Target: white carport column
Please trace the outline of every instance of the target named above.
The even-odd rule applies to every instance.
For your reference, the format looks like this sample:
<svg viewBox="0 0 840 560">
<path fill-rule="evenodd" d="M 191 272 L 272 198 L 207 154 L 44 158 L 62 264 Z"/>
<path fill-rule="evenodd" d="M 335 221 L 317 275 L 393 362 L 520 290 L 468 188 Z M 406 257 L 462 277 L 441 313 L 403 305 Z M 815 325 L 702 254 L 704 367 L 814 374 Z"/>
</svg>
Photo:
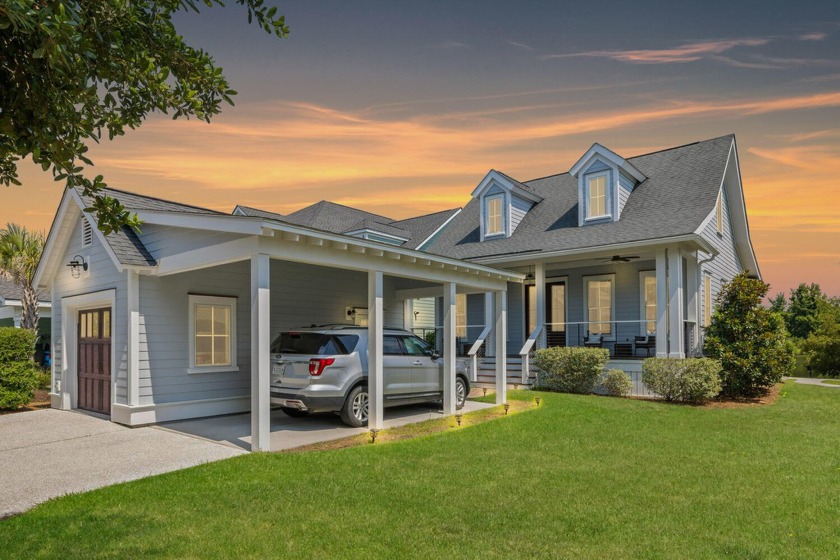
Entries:
<svg viewBox="0 0 840 560">
<path fill-rule="evenodd" d="M 507 348 L 506 344 L 507 334 L 507 290 L 495 291 L 495 307 L 496 359 L 496 404 L 502 404 L 507 401 L 506 394 L 506 389 L 507 385 L 506 381 L 507 373 L 506 369 L 507 355 Z"/>
<path fill-rule="evenodd" d="M 443 413 L 448 416 L 456 413 L 455 387 L 456 351 L 456 283 L 448 282 L 443 285 L 444 290 L 443 299 L 443 374 Z"/>
<path fill-rule="evenodd" d="M 140 345 L 139 275 L 130 269 L 127 273 L 127 283 L 126 287 L 127 297 L 128 335 L 127 402 L 129 406 L 139 406 Z"/>
<path fill-rule="evenodd" d="M 542 261 L 535 264 L 535 289 L 536 295 L 535 300 L 536 311 L 535 324 L 538 326 L 543 326 L 543 330 L 537 340 L 537 348 L 546 348 L 546 330 L 545 326 L 546 320 L 546 298 L 545 290 L 546 286 L 545 275 L 545 265 Z M 526 338 L 530 336 L 531 333 L 526 333 Z"/>
<path fill-rule="evenodd" d="M 669 358 L 685 358 L 684 343 L 684 310 L 683 287 L 683 267 L 681 251 L 674 246 L 668 250 L 668 277 L 669 299 Z"/>
<path fill-rule="evenodd" d="M 493 325 L 495 320 L 494 309 L 494 296 L 492 292 L 486 292 L 484 300 L 484 323 L 485 327 Z M 485 345 L 484 356 L 491 356 L 495 355 L 495 342 L 492 336 L 489 336 L 485 341 Z"/>
<path fill-rule="evenodd" d="M 251 447 L 252 451 L 269 451 L 270 445 L 270 260 L 268 255 L 257 254 L 251 256 Z"/>
<path fill-rule="evenodd" d="M 668 356 L 668 299 L 667 276 L 667 264 L 666 251 L 664 248 L 656 249 L 656 357 L 664 358 Z"/>
<path fill-rule="evenodd" d="M 368 295 L 369 299 L 368 320 L 368 376 L 369 416 L 368 426 L 372 429 L 382 429 L 384 420 L 383 413 L 384 390 L 383 369 L 383 275 L 381 271 L 369 270 L 368 275 Z"/>
</svg>

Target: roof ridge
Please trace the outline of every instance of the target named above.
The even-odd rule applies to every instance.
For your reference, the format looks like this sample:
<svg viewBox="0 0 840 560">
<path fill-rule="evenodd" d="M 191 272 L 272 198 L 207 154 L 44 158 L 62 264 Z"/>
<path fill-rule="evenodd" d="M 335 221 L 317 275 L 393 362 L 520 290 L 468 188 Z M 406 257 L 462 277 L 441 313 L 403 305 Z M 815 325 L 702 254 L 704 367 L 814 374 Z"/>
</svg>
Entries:
<svg viewBox="0 0 840 560">
<path fill-rule="evenodd" d="M 395 221 L 392 218 L 379 214 L 344 204 L 326 200 L 322 200 L 314 204 L 319 204 L 323 203 L 344 208 L 355 211 L 360 212 L 381 218 L 391 221 Z M 314 205 L 309 206 L 315 206 Z"/>
<path fill-rule="evenodd" d="M 104 188 L 105 191 L 114 191 L 120 193 L 158 201 L 179 206 L 187 207 L 219 214 L 225 214 L 222 212 L 195 205 L 178 202 L 162 198 L 138 193 L 115 188 L 109 186 Z"/>
<path fill-rule="evenodd" d="M 412 220 L 433 216 L 440 214 L 452 212 L 456 211 L 461 209 L 461 207 L 456 207 L 447 209 L 425 214 L 399 220 L 395 220 L 391 223 L 400 223 Z"/>
</svg>

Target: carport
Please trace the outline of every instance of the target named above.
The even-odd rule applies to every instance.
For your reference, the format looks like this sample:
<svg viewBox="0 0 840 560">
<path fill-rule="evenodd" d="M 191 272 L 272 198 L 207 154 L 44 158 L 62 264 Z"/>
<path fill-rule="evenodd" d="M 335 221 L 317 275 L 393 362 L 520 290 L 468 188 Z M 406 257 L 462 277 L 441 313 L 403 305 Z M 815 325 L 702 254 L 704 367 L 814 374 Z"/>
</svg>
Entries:
<svg viewBox="0 0 840 560">
<path fill-rule="evenodd" d="M 282 296 L 288 299 L 290 290 L 317 294 L 320 276 L 332 276 L 356 287 L 351 301 L 360 308 L 366 307 L 370 335 L 368 384 L 370 399 L 369 428 L 381 429 L 384 425 L 382 340 L 386 314 L 385 303 L 389 303 L 388 318 L 401 321 L 400 327 L 411 328 L 411 313 L 404 311 L 405 302 L 414 297 L 435 295 L 443 299 L 442 328 L 444 372 L 443 413 L 449 416 L 455 412 L 456 349 L 455 340 L 455 301 L 457 293 L 484 293 L 493 303 L 492 317 L 496 351 L 500 355 L 506 355 L 507 283 L 523 281 L 521 275 L 364 239 L 306 228 L 266 219 L 237 216 L 187 216 L 164 212 L 139 212 L 147 230 L 155 231 L 153 225 L 214 231 L 213 242 L 184 251 L 183 244 L 173 244 L 177 249 L 160 255 L 153 276 L 168 279 L 199 271 L 208 271 L 236 264 L 242 273 L 247 262 L 250 285 L 250 376 L 251 450 L 269 450 L 270 422 L 270 343 L 281 327 L 303 326 L 313 321 L 301 311 L 285 315 L 272 305 L 273 298 Z M 139 379 L 134 362 L 129 359 L 127 396 L 129 407 L 138 402 Z M 506 401 L 505 360 L 497 360 L 497 403 Z M 275 293 L 272 288 L 289 273 L 304 278 L 303 286 L 291 287 L 287 284 L 281 293 Z M 140 321 L 132 318 L 129 322 L 128 340 L 140 340 Z M 129 292 L 129 299 L 142 307 L 140 296 Z M 139 282 L 128 281 L 129 290 Z M 219 232 L 231 234 L 220 238 Z"/>
</svg>

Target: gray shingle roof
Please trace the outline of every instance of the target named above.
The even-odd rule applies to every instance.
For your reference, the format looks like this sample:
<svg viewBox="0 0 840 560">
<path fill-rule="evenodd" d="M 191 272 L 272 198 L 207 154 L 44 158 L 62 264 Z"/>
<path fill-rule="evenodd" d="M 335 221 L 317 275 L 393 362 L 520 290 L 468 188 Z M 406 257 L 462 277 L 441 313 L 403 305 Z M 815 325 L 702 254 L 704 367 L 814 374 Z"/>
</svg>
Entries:
<svg viewBox="0 0 840 560">
<path fill-rule="evenodd" d="M 556 251 L 587 248 L 616 243 L 652 240 L 693 233 L 714 208 L 734 135 L 721 137 L 627 159 L 649 178 L 638 185 L 631 194 L 617 222 L 578 227 L 578 182 L 568 172 L 524 182 L 527 186 L 544 199 L 529 210 L 510 238 L 479 242 L 479 200 L 472 199 L 464 209 L 441 233 L 427 250 L 432 253 L 455 258 L 466 259 L 505 254 Z"/>
<path fill-rule="evenodd" d="M 195 214 L 225 215 L 220 212 L 195 206 L 178 203 L 159 198 L 146 196 L 107 187 L 100 192 L 117 200 L 130 211 L 160 211 Z M 106 241 L 122 265 L 131 266 L 155 266 L 157 262 L 140 240 L 134 230 L 128 227 L 125 227 L 106 236 Z M 77 189 L 85 204 L 91 205 L 92 199 L 83 195 L 81 189 Z"/>
<path fill-rule="evenodd" d="M 459 209 L 452 209 L 403 220 L 397 220 L 350 207 L 326 201 L 321 201 L 317 203 L 287 215 L 283 215 L 241 205 L 236 207 L 247 216 L 261 217 L 295 225 L 299 225 L 334 233 L 342 234 L 365 229 L 409 239 L 401 246 L 414 249 L 455 213 Z"/>
<path fill-rule="evenodd" d="M 7 300 L 14 300 L 18 301 L 22 299 L 23 295 L 22 288 L 15 283 L 10 279 L 0 276 L 0 298 Z M 38 300 L 41 302 L 48 302 L 51 300 L 48 292 L 44 290 L 38 290 Z"/>
</svg>

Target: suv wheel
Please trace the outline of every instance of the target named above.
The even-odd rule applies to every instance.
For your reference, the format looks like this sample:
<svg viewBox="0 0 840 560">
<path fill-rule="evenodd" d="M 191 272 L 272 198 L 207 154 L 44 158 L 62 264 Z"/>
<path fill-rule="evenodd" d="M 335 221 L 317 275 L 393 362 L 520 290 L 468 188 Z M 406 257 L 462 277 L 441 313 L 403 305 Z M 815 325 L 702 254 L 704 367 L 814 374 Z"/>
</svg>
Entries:
<svg viewBox="0 0 840 560">
<path fill-rule="evenodd" d="M 368 424 L 369 406 L 369 394 L 367 388 L 363 386 L 356 386 L 349 394 L 342 409 L 340 417 L 343 423 L 352 427 L 362 427 Z"/>
<path fill-rule="evenodd" d="M 467 385 L 464 379 L 460 377 L 456 378 L 455 391 L 456 408 L 460 410 L 464 407 L 467 397 Z"/>
</svg>

